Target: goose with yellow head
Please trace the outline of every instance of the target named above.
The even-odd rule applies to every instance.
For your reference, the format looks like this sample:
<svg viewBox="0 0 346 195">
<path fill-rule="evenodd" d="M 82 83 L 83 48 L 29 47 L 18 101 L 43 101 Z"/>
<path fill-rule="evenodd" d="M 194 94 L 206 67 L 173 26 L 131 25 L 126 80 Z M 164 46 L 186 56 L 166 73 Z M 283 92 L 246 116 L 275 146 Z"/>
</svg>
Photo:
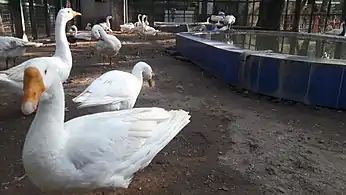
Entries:
<svg viewBox="0 0 346 195">
<path fill-rule="evenodd" d="M 32 114 L 38 105 L 37 112 L 26 136 L 22 154 L 23 164 L 27 175 L 32 182 L 44 192 L 62 192 L 75 193 L 86 192 L 96 189 L 104 190 L 118 188 L 127 188 L 131 182 L 134 173 L 146 167 L 161 150 L 190 122 L 190 114 L 183 110 L 167 110 L 155 107 L 141 108 L 135 108 L 127 110 L 104 112 L 83 116 L 64 122 L 64 115 L 65 97 L 62 83 L 58 74 L 59 71 L 56 66 L 41 61 L 27 64 L 24 73 L 24 94 L 21 109 L 24 114 Z M 47 96 L 41 96 L 44 92 Z"/>
</svg>

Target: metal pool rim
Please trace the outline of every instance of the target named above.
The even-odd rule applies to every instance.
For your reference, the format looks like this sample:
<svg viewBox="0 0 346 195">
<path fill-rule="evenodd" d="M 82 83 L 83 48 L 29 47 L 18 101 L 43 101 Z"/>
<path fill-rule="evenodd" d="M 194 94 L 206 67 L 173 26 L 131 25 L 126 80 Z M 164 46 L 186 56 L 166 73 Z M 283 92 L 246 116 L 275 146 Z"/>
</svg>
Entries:
<svg viewBox="0 0 346 195">
<path fill-rule="evenodd" d="M 203 43 L 210 46 L 215 47 L 219 49 L 243 53 L 247 53 L 261 57 L 274 58 L 284 60 L 291 60 L 303 62 L 318 63 L 322 64 L 337 65 L 346 66 L 346 60 L 340 59 L 313 58 L 307 56 L 303 56 L 295 55 L 270 52 L 267 50 L 252 50 L 240 48 L 236 46 L 219 41 L 205 39 L 194 35 L 195 34 L 207 34 L 220 33 L 218 32 L 180 32 L 182 33 L 177 33 L 177 35 Z M 250 30 L 245 32 L 258 33 L 267 33 L 273 35 L 279 35 L 296 36 L 302 38 L 309 38 L 316 39 L 321 37 L 325 37 L 329 40 L 336 40 L 341 41 L 346 43 L 346 37 L 338 36 L 339 37 L 328 35 L 323 35 L 315 33 L 316 34 L 308 33 L 284 32 L 271 31 L 255 30 Z"/>
</svg>

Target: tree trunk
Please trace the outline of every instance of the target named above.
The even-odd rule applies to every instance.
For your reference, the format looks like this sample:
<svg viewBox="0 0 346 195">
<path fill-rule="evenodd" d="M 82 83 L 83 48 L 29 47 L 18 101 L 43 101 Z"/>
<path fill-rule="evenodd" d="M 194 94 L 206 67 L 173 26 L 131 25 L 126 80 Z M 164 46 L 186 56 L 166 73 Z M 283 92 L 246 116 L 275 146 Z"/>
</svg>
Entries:
<svg viewBox="0 0 346 195">
<path fill-rule="evenodd" d="M 266 30 L 280 30 L 280 28 L 281 16 L 283 11 L 285 0 L 262 0 L 260 4 L 258 21 L 256 26 L 264 28 Z M 261 36 L 256 38 L 256 44 L 257 50 L 266 50 L 270 49 L 276 52 L 279 50 L 279 41 L 278 37 L 270 36 Z"/>
<path fill-rule="evenodd" d="M 124 0 L 111 0 L 110 2 L 111 8 L 112 18 L 113 16 L 112 22 L 112 26 L 113 30 L 120 30 L 120 25 L 124 23 L 124 20 L 123 15 L 124 15 L 123 11 L 123 6 Z"/>
<path fill-rule="evenodd" d="M 23 15 L 22 0 L 11 0 L 9 3 L 11 15 L 12 16 L 14 20 L 15 36 L 19 38 L 23 38 L 23 35 L 25 32 L 24 20 Z"/>
<path fill-rule="evenodd" d="M 302 8 L 301 10 L 303 1 L 301 0 L 296 0 L 295 5 L 295 11 L 293 24 L 292 29 L 292 31 L 297 32 L 299 32 L 300 14 L 301 16 Z M 289 38 L 290 42 L 290 49 L 289 54 L 290 54 L 294 55 L 297 47 L 298 47 L 299 50 L 299 46 L 298 42 L 297 37 L 293 36 Z M 307 0 L 303 0 L 306 4 Z"/>
<path fill-rule="evenodd" d="M 283 11 L 285 0 L 262 0 L 260 4 L 258 21 L 256 26 L 258 27 L 262 27 L 268 30 L 280 30 L 280 27 L 281 15 Z"/>
</svg>

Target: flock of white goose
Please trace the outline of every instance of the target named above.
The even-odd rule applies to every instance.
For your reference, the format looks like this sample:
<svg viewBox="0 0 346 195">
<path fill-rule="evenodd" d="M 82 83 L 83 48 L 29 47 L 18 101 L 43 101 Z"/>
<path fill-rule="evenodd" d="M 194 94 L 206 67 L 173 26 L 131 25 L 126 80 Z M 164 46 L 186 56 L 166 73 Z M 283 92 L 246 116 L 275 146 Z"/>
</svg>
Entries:
<svg viewBox="0 0 346 195">
<path fill-rule="evenodd" d="M 82 193 L 97 189 L 104 192 L 118 187 L 127 188 L 130 183 L 135 172 L 146 167 L 152 160 L 190 121 L 189 113 L 183 110 L 166 110 L 158 107 L 134 108 L 137 97 L 142 87 L 143 79 L 147 79 L 152 86 L 153 73 L 152 69 L 146 62 L 140 62 L 135 65 L 131 73 L 114 70 L 106 73 L 97 79 L 83 92 L 72 100 L 82 107 L 96 106 L 104 110 L 97 113 L 86 115 L 64 122 L 65 110 L 65 97 L 62 83 L 68 79 L 72 66 L 72 57 L 65 31 L 66 23 L 73 18 L 81 14 L 69 8 L 59 10 L 56 20 L 55 29 L 56 49 L 54 55 L 50 57 L 41 57 L 28 60 L 15 67 L 0 72 L 0 83 L 19 95 L 23 96 L 21 107 L 22 112 L 27 115 L 36 112 L 35 118 L 32 122 L 25 139 L 22 155 L 23 164 L 27 175 L 32 182 L 44 192 Z M 104 41 L 113 36 L 107 34 L 102 26 L 94 25 L 91 32 Z M 146 25 L 141 20 L 143 27 Z"/>
<path fill-rule="evenodd" d="M 149 23 L 147 19 L 147 15 L 138 14 L 137 18 L 138 20 L 137 22 L 133 23 L 126 23 L 122 25 L 120 25 L 121 31 L 125 33 L 136 33 L 141 36 L 151 35 L 155 35 L 160 31 L 150 26 L 149 27 Z"/>
</svg>

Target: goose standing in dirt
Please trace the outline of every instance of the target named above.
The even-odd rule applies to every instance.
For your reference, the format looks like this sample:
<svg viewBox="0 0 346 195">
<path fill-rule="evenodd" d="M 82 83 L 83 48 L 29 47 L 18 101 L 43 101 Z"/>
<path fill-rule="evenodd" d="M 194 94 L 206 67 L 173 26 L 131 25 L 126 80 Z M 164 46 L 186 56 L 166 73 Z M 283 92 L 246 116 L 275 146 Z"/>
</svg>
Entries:
<svg viewBox="0 0 346 195">
<path fill-rule="evenodd" d="M 154 28 L 146 24 L 149 24 L 147 20 L 147 15 L 143 15 L 142 18 L 142 31 L 141 33 L 145 35 L 145 39 L 147 35 L 151 35 L 153 36 L 157 35 L 158 31 L 159 32 L 161 31 L 157 30 Z"/>
<path fill-rule="evenodd" d="M 121 42 L 120 41 L 116 36 L 107 34 L 105 30 L 99 25 L 94 25 L 92 29 L 92 33 L 95 38 L 100 40 L 95 44 L 96 49 L 102 57 L 104 56 L 108 57 L 110 67 L 112 64 L 112 57 L 116 56 L 121 48 L 122 46 Z"/>
<path fill-rule="evenodd" d="M 136 102 L 138 96 L 141 90 L 143 83 L 143 77 L 147 80 L 150 87 L 154 86 L 153 76 L 154 76 L 151 66 L 144 62 L 137 62 L 133 68 L 131 73 L 126 72 L 117 70 L 113 70 L 103 74 L 95 80 L 79 95 L 73 99 L 74 102 L 79 104 L 78 108 L 92 107 L 99 112 L 116 110 L 129 109 L 133 108 Z"/>
<path fill-rule="evenodd" d="M 66 24 L 68 21 L 81 14 L 75 11 L 70 8 L 64 8 L 59 11 L 56 18 L 55 27 L 55 33 L 56 47 L 54 55 L 50 57 L 40 57 L 31 59 L 24 62 L 19 65 L 12 68 L 0 72 L 0 84 L 15 93 L 22 95 L 23 93 L 23 89 L 24 71 L 28 63 L 35 63 L 39 64 L 44 62 L 55 66 L 59 70 L 61 82 L 67 81 L 72 67 L 72 57 L 68 42 L 66 37 L 65 30 Z"/>
<path fill-rule="evenodd" d="M 85 194 L 95 189 L 102 190 L 104 195 L 106 191 L 112 191 L 116 188 L 128 188 L 135 173 L 149 165 L 154 158 L 190 121 L 190 114 L 183 110 L 167 110 L 155 107 L 139 108 L 109 112 L 104 112 L 78 117 L 64 122 L 65 115 L 64 111 L 65 101 L 64 89 L 55 67 L 48 63 L 34 64 L 27 65 L 24 75 L 24 94 L 21 109 L 24 114 L 32 114 L 38 105 L 37 113 L 31 124 L 25 139 L 22 154 L 23 165 L 30 181 L 46 194 L 52 192 L 61 194 L 74 193 Z M 48 93 L 47 99 L 40 96 L 44 93 Z"/>
<path fill-rule="evenodd" d="M 142 30 L 143 25 L 142 27 L 142 21 L 141 20 L 142 14 L 138 14 L 137 18 L 138 20 L 138 21 L 134 23 L 134 27 L 135 26 L 133 30 L 133 32 L 138 33 L 136 34 L 140 34 Z"/>
<path fill-rule="evenodd" d="M 10 68 L 9 67 L 9 60 L 12 59 L 13 59 L 13 66 L 15 66 L 15 62 L 17 57 L 20 57 L 24 55 L 28 47 L 39 47 L 43 45 L 42 43 L 28 42 L 23 36 L 23 39 L 18 38 L 14 37 L 6 36 L 0 36 L 0 56 L 4 58 L 5 58 L 6 64 L 6 69 Z"/>
</svg>

